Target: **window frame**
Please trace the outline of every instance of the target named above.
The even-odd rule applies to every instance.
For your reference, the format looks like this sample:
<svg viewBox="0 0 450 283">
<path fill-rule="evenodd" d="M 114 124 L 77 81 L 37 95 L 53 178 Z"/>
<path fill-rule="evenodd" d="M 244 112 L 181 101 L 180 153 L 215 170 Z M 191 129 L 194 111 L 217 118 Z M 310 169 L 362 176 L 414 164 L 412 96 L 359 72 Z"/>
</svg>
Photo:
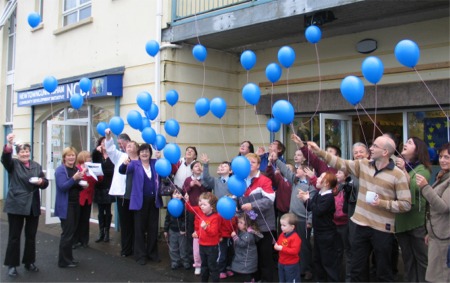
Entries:
<svg viewBox="0 0 450 283">
<path fill-rule="evenodd" d="M 64 27 L 76 24 L 83 20 L 92 16 L 92 0 L 71 0 L 75 2 L 75 6 L 72 8 L 66 10 L 66 0 L 65 0 L 63 1 L 62 14 L 62 26 Z M 80 12 L 86 8 L 89 7 L 91 11 L 90 15 L 87 16 L 81 19 L 80 16 Z M 76 19 L 77 20 L 68 22 L 68 17 L 76 12 Z M 84 3 L 80 2 L 84 1 Z"/>
</svg>

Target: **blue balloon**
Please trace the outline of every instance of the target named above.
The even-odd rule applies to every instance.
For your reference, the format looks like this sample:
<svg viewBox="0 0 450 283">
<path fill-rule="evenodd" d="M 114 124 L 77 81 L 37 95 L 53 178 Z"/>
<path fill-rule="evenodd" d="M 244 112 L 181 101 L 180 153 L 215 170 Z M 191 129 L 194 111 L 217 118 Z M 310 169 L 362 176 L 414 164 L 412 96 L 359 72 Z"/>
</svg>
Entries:
<svg viewBox="0 0 450 283">
<path fill-rule="evenodd" d="M 56 89 L 58 85 L 58 82 L 56 78 L 52 76 L 48 76 L 44 78 L 43 82 L 43 86 L 46 91 L 50 93 L 54 92 Z"/>
<path fill-rule="evenodd" d="M 200 98 L 196 101 L 195 106 L 196 113 L 201 117 L 205 115 L 209 112 L 210 108 L 210 102 L 207 98 L 203 97 L 201 98 Z"/>
<path fill-rule="evenodd" d="M 431 147 L 428 147 L 428 151 L 430 160 L 432 162 L 438 161 L 438 155 L 436 149 Z"/>
<path fill-rule="evenodd" d="M 272 112 L 275 118 L 279 121 L 284 124 L 289 124 L 293 121 L 294 117 L 294 109 L 292 105 L 289 101 L 285 100 L 277 100 L 272 107 Z"/>
<path fill-rule="evenodd" d="M 403 65 L 411 68 L 415 67 L 419 60 L 420 55 L 420 51 L 418 46 L 414 41 L 408 40 L 401 40 L 396 46 L 394 51 L 396 59 Z"/>
<path fill-rule="evenodd" d="M 169 104 L 169 105 L 173 106 L 178 102 L 179 96 L 176 90 L 169 90 L 166 94 L 166 99 Z"/>
<path fill-rule="evenodd" d="M 207 56 L 207 52 L 206 48 L 202 45 L 200 44 L 198 44 L 193 48 L 192 53 L 195 59 L 196 59 L 201 62 L 204 62 Z"/>
<path fill-rule="evenodd" d="M 163 152 L 164 152 L 164 156 L 171 164 L 175 164 L 180 160 L 181 156 L 181 151 L 178 145 L 174 143 L 169 143 L 165 145 Z"/>
<path fill-rule="evenodd" d="M 239 179 L 236 175 L 232 175 L 228 180 L 228 182 L 227 183 L 229 192 L 237 197 L 241 197 L 245 192 L 247 187 L 246 183 L 243 179 Z"/>
<path fill-rule="evenodd" d="M 152 99 L 151 95 L 147 91 L 143 91 L 138 94 L 136 100 L 137 103 L 140 108 L 145 111 L 149 111 L 152 104 Z"/>
<path fill-rule="evenodd" d="M 242 156 L 236 156 L 232 161 L 231 166 L 234 176 L 238 177 L 239 179 L 243 179 L 247 178 L 250 173 L 251 168 L 250 167 L 250 163 L 248 159 L 246 157 Z"/>
<path fill-rule="evenodd" d="M 370 82 L 374 84 L 377 84 L 381 79 L 383 75 L 384 71 L 384 66 L 382 62 L 379 58 L 374 56 L 370 56 L 365 59 L 362 64 L 362 72 L 365 78 Z"/>
<path fill-rule="evenodd" d="M 281 78 L 282 72 L 281 68 L 278 64 L 274 63 L 270 63 L 266 68 L 266 76 L 269 81 L 273 83 L 275 83 Z"/>
<path fill-rule="evenodd" d="M 236 203 L 234 200 L 227 196 L 222 196 L 217 203 L 217 210 L 220 215 L 225 219 L 227 220 L 231 220 L 235 215 L 236 211 Z"/>
<path fill-rule="evenodd" d="M 70 103 L 73 108 L 77 110 L 81 108 L 83 104 L 83 98 L 79 93 L 75 93 L 71 95 L 70 99 Z"/>
<path fill-rule="evenodd" d="M 124 122 L 121 117 L 115 116 L 111 118 L 109 122 L 109 126 L 112 132 L 116 135 L 118 135 L 123 131 L 124 127 Z"/>
<path fill-rule="evenodd" d="M 147 127 L 143 129 L 141 133 L 142 138 L 145 142 L 149 144 L 153 144 L 156 138 L 156 133 L 153 128 L 149 127 Z"/>
<path fill-rule="evenodd" d="M 166 144 L 166 139 L 163 135 L 159 134 L 157 134 L 155 140 L 155 148 L 160 151 L 163 150 Z"/>
<path fill-rule="evenodd" d="M 281 126 L 280 120 L 279 122 L 276 118 L 272 118 L 268 120 L 266 126 L 269 131 L 274 133 L 279 131 Z"/>
<path fill-rule="evenodd" d="M 213 99 L 212 99 L 210 103 L 210 109 L 213 114 L 214 115 L 218 118 L 221 119 L 224 115 L 226 111 L 227 106 L 226 102 L 223 98 L 217 97 Z"/>
<path fill-rule="evenodd" d="M 177 137 L 179 133 L 180 129 L 179 123 L 174 119 L 169 119 L 165 122 L 164 127 L 164 128 L 167 134 L 171 135 L 169 136 Z"/>
<path fill-rule="evenodd" d="M 153 103 L 152 103 L 150 107 L 150 110 L 146 111 L 145 112 L 146 117 L 151 120 L 155 120 L 159 113 L 159 109 L 157 105 Z"/>
<path fill-rule="evenodd" d="M 157 160 L 155 164 L 155 169 L 158 174 L 162 177 L 166 177 L 170 175 L 172 170 L 172 168 L 171 164 L 168 160 L 164 158 L 161 158 Z"/>
<path fill-rule="evenodd" d="M 140 113 L 136 110 L 130 110 L 127 115 L 127 121 L 130 126 L 134 129 L 139 130 L 142 128 L 142 117 Z"/>
<path fill-rule="evenodd" d="M 242 91 L 242 95 L 245 101 L 252 105 L 256 105 L 259 102 L 261 94 L 260 89 L 255 83 L 248 83 L 243 87 Z"/>
<path fill-rule="evenodd" d="M 294 62 L 296 58 L 296 56 L 295 52 L 292 47 L 286 46 L 284 46 L 280 48 L 278 52 L 278 59 L 281 65 L 287 68 L 291 67 Z"/>
<path fill-rule="evenodd" d="M 176 198 L 172 198 L 168 203 L 167 208 L 170 215 L 176 218 L 180 217 L 182 214 L 184 210 L 184 205 L 182 201 L 180 199 Z"/>
<path fill-rule="evenodd" d="M 147 42 L 145 46 L 146 51 L 148 54 L 149 55 L 153 57 L 159 52 L 160 47 L 158 42 L 154 40 L 151 40 Z"/>
<path fill-rule="evenodd" d="M 321 39 L 322 34 L 320 28 L 314 25 L 310 25 L 305 31 L 305 36 L 308 41 L 309 42 L 313 44 L 314 44 L 320 41 Z"/>
<path fill-rule="evenodd" d="M 355 76 L 348 76 L 342 80 L 340 87 L 341 93 L 346 100 L 350 103 L 355 106 L 356 105 L 361 101 L 364 95 L 364 86 L 362 80 Z"/>
<path fill-rule="evenodd" d="M 87 92 L 91 90 L 92 84 L 91 80 L 89 78 L 83 77 L 84 78 L 80 79 L 79 84 L 80 89 L 84 92 Z"/>
<path fill-rule="evenodd" d="M 39 24 L 41 22 L 41 18 L 40 14 L 39 14 L 35 12 L 30 12 L 27 19 L 28 20 L 28 24 L 29 24 L 31 28 L 36 28 Z"/>
<path fill-rule="evenodd" d="M 146 117 L 142 117 L 142 124 L 139 130 L 142 132 L 145 128 L 150 127 L 151 127 L 151 123 L 150 120 Z"/>
<path fill-rule="evenodd" d="M 256 56 L 254 52 L 250 50 L 245 50 L 241 55 L 240 60 L 242 67 L 248 71 L 253 68 L 256 63 Z"/>
<path fill-rule="evenodd" d="M 105 136 L 105 130 L 110 127 L 108 125 L 106 122 L 101 122 L 97 124 L 96 129 L 97 127 L 97 131 L 101 136 Z"/>
</svg>

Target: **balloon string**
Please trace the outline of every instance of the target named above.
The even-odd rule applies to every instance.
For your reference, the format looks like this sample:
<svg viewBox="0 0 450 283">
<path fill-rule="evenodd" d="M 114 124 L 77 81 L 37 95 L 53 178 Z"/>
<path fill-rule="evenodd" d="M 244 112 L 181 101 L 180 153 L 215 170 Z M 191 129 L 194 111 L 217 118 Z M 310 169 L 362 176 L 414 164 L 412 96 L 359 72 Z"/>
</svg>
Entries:
<svg viewBox="0 0 450 283">
<path fill-rule="evenodd" d="M 257 115 L 256 110 L 256 106 L 254 106 L 255 116 L 256 116 L 259 130 L 262 143 L 264 148 L 265 148 L 265 144 L 262 132 L 261 125 L 259 119 L 259 115 Z"/>
<path fill-rule="evenodd" d="M 419 77 L 422 82 L 423 83 L 430 94 L 435 101 L 439 108 L 440 108 L 444 115 L 447 119 L 448 122 L 450 120 L 449 117 L 446 113 L 442 108 L 441 106 L 434 95 L 433 94 L 426 83 L 425 82 L 416 68 L 415 67 L 413 68 Z"/>
<path fill-rule="evenodd" d="M 318 99 L 315 111 L 311 117 L 310 119 L 303 123 L 303 125 L 305 125 L 309 123 L 317 114 L 320 104 L 322 87 L 321 76 L 320 59 L 317 44 L 316 42 L 315 46 L 316 56 L 318 72 L 318 83 L 319 81 L 318 89 L 319 87 L 318 94 Z"/>
<path fill-rule="evenodd" d="M 79 134 L 80 140 L 81 151 L 83 151 L 84 150 L 83 145 L 82 136 L 81 129 L 81 125 L 78 125 Z M 79 110 L 77 110 L 73 109 L 77 112 L 77 116 L 79 120 L 80 119 Z"/>
<path fill-rule="evenodd" d="M 276 240 L 264 216 L 258 202 L 257 202 L 255 197 L 254 194 L 252 194 L 250 195 L 254 197 L 253 198 L 258 209 L 262 218 L 264 221 L 273 240 L 274 241 L 276 242 Z"/>
<path fill-rule="evenodd" d="M 375 125 L 377 121 L 377 84 L 375 84 L 375 107 L 374 120 Z M 376 140 L 375 139 L 375 137 L 376 131 L 375 133 L 375 128 L 374 126 L 373 132 L 373 136 L 372 141 Z"/>
<path fill-rule="evenodd" d="M 228 154 L 225 142 L 224 132 L 223 130 L 222 119 L 219 119 L 221 127 L 221 131 L 223 143 L 227 159 L 225 160 L 230 160 Z"/>
<path fill-rule="evenodd" d="M 187 206 L 191 207 L 193 213 L 197 216 L 198 216 L 201 221 L 205 221 L 204 220 L 197 212 L 194 208 L 189 202 L 185 202 Z"/>
<path fill-rule="evenodd" d="M 288 102 L 290 102 L 289 89 L 289 76 L 290 68 L 287 68 L 287 78 L 286 82 L 287 98 Z"/>
<path fill-rule="evenodd" d="M 200 141 L 200 137 L 199 139 L 200 133 L 199 134 L 200 128 L 200 118 L 201 118 L 199 115 L 198 119 L 197 134 L 197 147 L 199 147 Z"/>
<path fill-rule="evenodd" d="M 244 103 L 244 119 L 243 134 L 244 140 L 248 140 L 246 138 L 246 112 L 247 104 L 245 100 Z"/>
<path fill-rule="evenodd" d="M 362 124 L 362 123 L 358 110 L 358 105 L 355 106 L 355 111 L 356 111 L 359 122 L 361 129 L 362 135 L 363 133 L 364 140 L 366 145 L 368 144 L 367 139 L 365 135 L 364 130 Z M 374 136 L 375 134 L 375 127 L 374 129 Z"/>
</svg>

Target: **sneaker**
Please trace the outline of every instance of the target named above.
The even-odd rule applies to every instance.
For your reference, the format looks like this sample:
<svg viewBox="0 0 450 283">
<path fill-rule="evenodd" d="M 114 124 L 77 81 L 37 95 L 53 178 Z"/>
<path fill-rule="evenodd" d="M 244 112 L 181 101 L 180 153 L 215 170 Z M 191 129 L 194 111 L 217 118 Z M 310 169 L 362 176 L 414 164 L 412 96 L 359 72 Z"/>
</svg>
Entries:
<svg viewBox="0 0 450 283">
<path fill-rule="evenodd" d="M 201 273 L 201 268 L 200 267 L 196 267 L 194 273 L 196 275 L 200 275 Z"/>
<path fill-rule="evenodd" d="M 227 278 L 227 274 L 223 272 L 224 273 L 220 273 L 220 279 L 226 279 Z"/>
<path fill-rule="evenodd" d="M 234 276 L 234 273 L 230 270 L 229 269 L 226 273 L 227 276 L 230 277 Z"/>
</svg>

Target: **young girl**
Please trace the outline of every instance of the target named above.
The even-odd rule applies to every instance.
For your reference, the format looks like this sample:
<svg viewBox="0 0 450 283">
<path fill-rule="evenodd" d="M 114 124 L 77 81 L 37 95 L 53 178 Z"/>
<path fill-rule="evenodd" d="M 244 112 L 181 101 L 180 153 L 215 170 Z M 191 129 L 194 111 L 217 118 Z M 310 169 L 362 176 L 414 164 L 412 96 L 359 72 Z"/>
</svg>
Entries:
<svg viewBox="0 0 450 283">
<path fill-rule="evenodd" d="M 174 217 L 167 212 L 165 219 L 164 228 L 164 234 L 165 238 L 168 242 L 169 248 L 169 253 L 171 261 L 171 269 L 174 270 L 178 268 L 183 265 L 185 269 L 190 269 L 190 262 L 189 257 L 185 248 L 186 242 L 185 216 L 183 212 L 180 217 Z M 176 198 L 183 201 L 183 197 L 181 193 L 178 189 L 175 189 L 172 194 L 172 198 Z"/>
<path fill-rule="evenodd" d="M 332 189 L 336 187 L 337 179 L 333 173 L 327 172 L 321 174 L 317 181 L 316 187 L 321 190 L 310 200 L 309 191 L 299 191 L 298 197 L 305 201 L 309 200 L 307 204 L 307 209 L 312 212 L 313 216 L 314 242 L 315 267 L 316 275 L 316 281 L 323 282 L 328 281 L 339 282 L 339 274 L 337 257 L 336 242 L 337 235 L 336 226 L 333 220 L 335 209 L 334 194 L 333 196 Z"/>
<path fill-rule="evenodd" d="M 189 194 L 189 201 L 190 205 L 194 207 L 199 205 L 199 196 L 203 193 L 212 190 L 210 189 L 208 190 L 202 183 L 202 178 L 203 168 L 202 164 L 198 161 L 193 161 L 190 166 L 191 168 L 192 176 L 186 178 L 183 187 L 183 193 Z M 195 233 L 198 229 L 198 223 L 195 223 L 195 217 L 194 213 L 188 213 L 186 222 L 186 230 L 188 234 L 188 246 L 190 243 L 189 235 L 192 235 L 192 251 L 194 263 L 193 265 L 195 269 L 195 275 L 200 275 L 201 271 L 201 258 L 199 252 L 199 248 L 198 235 Z"/>
<path fill-rule="evenodd" d="M 200 194 L 199 199 L 198 206 L 193 206 L 189 204 L 189 195 L 185 194 L 186 206 L 187 210 L 195 214 L 196 218 L 198 218 L 200 223 L 197 231 L 196 232 L 199 241 L 201 262 L 201 282 L 208 282 L 210 274 L 213 282 L 219 282 L 219 272 L 217 262 L 219 251 L 218 245 L 220 240 L 220 233 L 221 219 L 216 210 L 216 205 L 218 200 L 216 196 L 210 192 Z"/>
<path fill-rule="evenodd" d="M 235 252 L 231 267 L 236 276 L 233 280 L 236 282 L 252 282 L 254 273 L 257 272 L 258 266 L 258 256 L 256 242 L 260 236 L 262 237 L 258 230 L 257 225 L 245 212 L 237 216 L 238 235 L 234 230 L 231 234 L 235 245 L 234 252 Z"/>
<path fill-rule="evenodd" d="M 275 243 L 274 248 L 275 250 L 279 251 L 278 272 L 279 278 L 279 282 L 301 282 L 300 273 L 299 256 L 301 244 L 301 240 L 298 234 L 296 233 L 295 228 L 297 224 L 297 217 L 292 213 L 285 213 L 280 219 L 281 228 L 282 232 L 279 237 L 277 243 Z"/>
</svg>

